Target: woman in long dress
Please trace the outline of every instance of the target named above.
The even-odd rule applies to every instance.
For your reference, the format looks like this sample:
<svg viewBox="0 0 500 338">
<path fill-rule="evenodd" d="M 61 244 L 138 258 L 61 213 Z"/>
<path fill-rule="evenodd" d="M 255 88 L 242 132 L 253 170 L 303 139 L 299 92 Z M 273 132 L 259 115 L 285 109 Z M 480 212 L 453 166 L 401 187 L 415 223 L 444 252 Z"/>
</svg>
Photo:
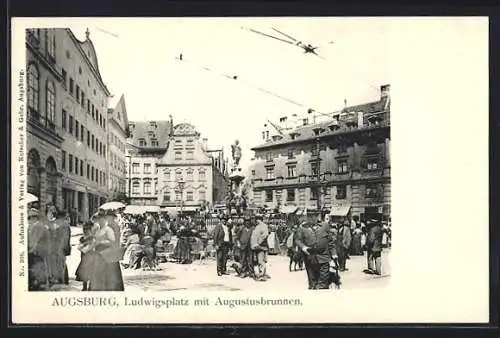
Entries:
<svg viewBox="0 0 500 338">
<path fill-rule="evenodd" d="M 99 228 L 99 225 L 90 221 L 83 224 L 83 235 L 80 239 L 80 243 L 78 248 L 81 252 L 81 259 L 75 273 L 76 277 L 76 281 L 84 282 L 83 283 L 82 291 L 87 291 L 89 288 L 89 282 L 91 278 L 92 270 L 94 266 L 94 262 L 96 254 L 95 252 L 91 250 L 95 236 L 95 234 Z"/>
<path fill-rule="evenodd" d="M 57 284 L 69 284 L 69 280 L 68 271 L 66 263 L 66 256 L 69 256 L 71 251 L 70 238 L 71 237 L 69 225 L 66 221 L 65 217 L 65 213 L 58 213 L 53 206 L 47 208 L 46 218 L 47 236 L 42 237 L 41 246 L 43 246 L 46 254 L 45 259 L 47 266 L 49 277 L 49 282 L 50 286 Z"/>
<path fill-rule="evenodd" d="M 40 218 L 38 210 L 30 208 L 28 216 L 28 269 L 29 291 L 40 291 L 49 287 L 49 280 L 48 267 L 46 263 L 46 258 L 48 255 L 48 245 L 40 245 L 48 242 L 48 229 Z"/>
<path fill-rule="evenodd" d="M 97 255 L 95 256 L 94 267 L 90 279 L 90 284 L 89 291 L 124 291 L 124 284 L 120 265 L 121 251 L 119 244 L 119 239 L 116 238 L 114 230 L 109 226 L 102 216 L 99 220 L 99 226 L 100 226 L 95 235 L 94 250 Z"/>
<path fill-rule="evenodd" d="M 131 232 L 126 240 L 125 246 L 126 248 L 123 259 L 124 265 L 127 268 L 140 268 L 140 261 L 143 255 L 143 248 L 142 250 L 140 235 L 138 227 L 133 226 L 129 228 Z"/>
</svg>

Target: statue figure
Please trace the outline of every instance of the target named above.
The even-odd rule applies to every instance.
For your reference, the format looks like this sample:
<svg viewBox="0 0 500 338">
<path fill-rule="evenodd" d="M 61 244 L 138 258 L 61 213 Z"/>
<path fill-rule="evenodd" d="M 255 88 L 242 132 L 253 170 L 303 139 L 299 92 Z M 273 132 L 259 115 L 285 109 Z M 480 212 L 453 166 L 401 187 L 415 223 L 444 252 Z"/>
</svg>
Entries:
<svg viewBox="0 0 500 338">
<path fill-rule="evenodd" d="M 237 139 L 234 144 L 231 146 L 232 150 L 232 158 L 236 167 L 239 165 L 239 162 L 241 158 L 241 148 Z"/>
</svg>

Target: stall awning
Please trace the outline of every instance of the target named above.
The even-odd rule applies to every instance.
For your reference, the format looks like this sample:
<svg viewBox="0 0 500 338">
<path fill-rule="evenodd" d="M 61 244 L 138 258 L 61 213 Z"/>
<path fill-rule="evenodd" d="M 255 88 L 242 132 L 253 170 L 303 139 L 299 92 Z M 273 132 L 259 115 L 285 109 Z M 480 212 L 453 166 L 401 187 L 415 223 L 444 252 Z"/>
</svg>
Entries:
<svg viewBox="0 0 500 338">
<path fill-rule="evenodd" d="M 160 211 L 160 206 L 152 205 L 148 205 L 144 206 L 145 213 L 146 212 L 155 213 L 159 213 Z"/>
<path fill-rule="evenodd" d="M 298 209 L 300 209 L 296 206 L 289 205 L 287 206 L 282 206 L 280 209 L 280 210 L 282 213 L 291 214 L 297 212 Z"/>
<path fill-rule="evenodd" d="M 142 214 L 146 211 L 144 211 L 144 206 L 136 205 L 127 205 L 124 210 L 124 213 L 129 214 Z"/>
<path fill-rule="evenodd" d="M 346 203 L 346 204 L 339 203 L 337 204 L 333 204 L 330 210 L 330 215 L 335 216 L 345 216 L 348 214 L 351 207 L 351 205 Z"/>
</svg>

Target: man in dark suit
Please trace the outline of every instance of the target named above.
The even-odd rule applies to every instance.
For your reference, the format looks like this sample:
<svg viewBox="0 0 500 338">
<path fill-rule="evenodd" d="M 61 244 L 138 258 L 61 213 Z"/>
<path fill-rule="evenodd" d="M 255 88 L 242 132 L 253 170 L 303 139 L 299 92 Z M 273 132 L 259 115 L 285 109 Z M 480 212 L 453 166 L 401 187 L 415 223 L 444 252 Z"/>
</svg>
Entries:
<svg viewBox="0 0 500 338">
<path fill-rule="evenodd" d="M 305 255 L 305 265 L 308 281 L 308 289 L 315 289 L 318 281 L 319 268 L 316 256 L 314 253 L 313 247 L 316 241 L 316 237 L 311 227 L 311 223 L 304 222 L 300 224 L 295 237 L 295 242 L 298 247 Z"/>
<path fill-rule="evenodd" d="M 351 232 L 348 221 L 344 220 L 343 222 L 339 224 L 338 228 L 337 237 L 337 249 L 339 265 L 339 271 L 347 271 L 346 265 L 346 261 L 348 256 L 348 252 L 351 244 Z"/>
<path fill-rule="evenodd" d="M 240 254 L 240 259 L 242 270 L 240 277 L 243 278 L 253 276 L 253 259 L 252 252 L 250 242 L 253 229 L 254 228 L 250 217 L 245 215 L 243 226 L 238 230 L 236 237 L 236 243 L 239 248 Z"/>
<path fill-rule="evenodd" d="M 227 268 L 227 260 L 232 241 L 232 229 L 228 225 L 228 215 L 222 215 L 219 224 L 215 227 L 213 237 L 214 247 L 216 251 L 217 265 L 217 272 L 218 276 L 228 275 Z"/>
<path fill-rule="evenodd" d="M 329 272 L 330 262 L 337 257 L 337 253 L 335 239 L 332 233 L 332 229 L 334 228 L 334 225 L 330 223 L 324 222 L 315 234 L 316 240 L 314 245 L 314 249 L 316 254 L 317 265 L 316 269 L 317 277 L 316 289 L 329 289 Z"/>
</svg>

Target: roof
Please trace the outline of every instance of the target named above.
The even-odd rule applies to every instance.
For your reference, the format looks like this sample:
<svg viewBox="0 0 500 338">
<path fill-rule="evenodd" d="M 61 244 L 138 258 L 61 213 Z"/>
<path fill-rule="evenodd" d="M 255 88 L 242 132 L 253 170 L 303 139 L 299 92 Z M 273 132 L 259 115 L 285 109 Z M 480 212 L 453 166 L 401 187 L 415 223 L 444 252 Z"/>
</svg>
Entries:
<svg viewBox="0 0 500 338">
<path fill-rule="evenodd" d="M 254 147 L 251 150 L 256 150 L 294 142 L 298 142 L 315 138 L 317 136 L 314 130 L 318 128 L 325 129 L 321 136 L 337 133 L 350 130 L 346 127 L 346 123 L 353 120 L 357 121 L 357 116 L 353 114 L 349 115 L 351 113 L 363 112 L 365 115 L 383 111 L 386 103 L 387 98 L 382 98 L 381 100 L 358 105 L 345 107 L 345 108 L 338 112 L 332 113 L 332 117 L 336 115 L 340 115 L 339 121 L 338 123 L 339 129 L 335 131 L 330 130 L 329 126 L 333 125 L 337 120 L 333 118 L 328 121 L 304 126 L 284 132 L 281 136 Z M 293 139 L 291 134 L 295 134 Z"/>
<path fill-rule="evenodd" d="M 167 147 L 171 131 L 171 125 L 169 121 L 164 120 L 162 121 L 129 121 L 128 126 L 130 131 L 131 137 L 128 141 L 136 147 L 139 148 L 149 148 L 147 149 L 156 148 L 165 148 Z M 139 139 L 143 139 L 145 141 L 145 145 L 140 145 Z M 158 140 L 158 145 L 153 145 L 153 140 Z"/>
<path fill-rule="evenodd" d="M 124 133 L 126 132 L 126 129 L 128 125 L 128 118 L 124 95 L 122 94 L 119 100 L 115 106 L 115 108 L 108 108 L 108 117 L 109 119 L 114 121 L 115 122 L 122 128 Z"/>
</svg>

